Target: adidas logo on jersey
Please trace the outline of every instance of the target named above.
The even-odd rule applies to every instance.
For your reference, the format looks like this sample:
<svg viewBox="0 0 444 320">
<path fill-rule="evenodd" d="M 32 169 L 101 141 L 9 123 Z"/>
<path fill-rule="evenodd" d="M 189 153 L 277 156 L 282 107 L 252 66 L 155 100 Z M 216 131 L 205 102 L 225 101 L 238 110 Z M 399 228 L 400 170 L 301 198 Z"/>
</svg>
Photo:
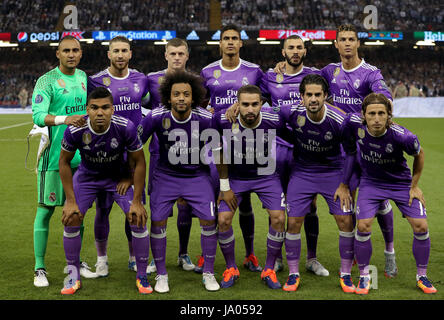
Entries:
<svg viewBox="0 0 444 320">
<path fill-rule="evenodd" d="M 213 84 L 214 85 L 220 85 L 220 84 L 217 79 L 216 79 Z"/>
</svg>

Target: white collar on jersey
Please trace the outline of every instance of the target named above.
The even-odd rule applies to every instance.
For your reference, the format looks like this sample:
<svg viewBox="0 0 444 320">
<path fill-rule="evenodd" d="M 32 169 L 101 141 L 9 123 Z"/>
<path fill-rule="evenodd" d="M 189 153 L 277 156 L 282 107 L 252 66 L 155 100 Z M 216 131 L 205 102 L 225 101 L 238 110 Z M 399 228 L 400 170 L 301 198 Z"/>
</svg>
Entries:
<svg viewBox="0 0 444 320">
<path fill-rule="evenodd" d="M 371 137 L 378 138 L 382 137 L 387 133 L 387 129 L 380 135 L 376 136 L 371 134 L 369 131 L 367 126 L 365 126 L 365 128 L 367 132 Z"/>
<path fill-rule="evenodd" d="M 319 124 L 323 123 L 326 117 L 327 111 L 327 106 L 328 105 L 324 104 L 324 113 L 322 119 L 318 122 L 314 122 L 316 121 L 311 120 L 307 113 L 307 109 L 306 112 L 307 119 L 311 122 L 311 123 L 319 125 Z"/>
<path fill-rule="evenodd" d="M 285 73 L 283 74 L 290 76 L 296 76 L 303 72 L 303 71 L 305 67 L 306 66 L 302 66 L 301 70 L 293 74 Z"/>
<path fill-rule="evenodd" d="M 170 112 L 171 116 L 174 122 L 181 124 L 187 123 L 191 118 L 193 113 L 193 111 L 191 111 L 189 116 L 186 120 L 182 121 L 176 119 L 173 114 L 171 110 Z"/>
<path fill-rule="evenodd" d="M 255 127 L 252 128 L 246 127 L 242 124 L 240 117 L 240 113 L 238 116 L 238 121 L 240 125 L 241 126 L 245 129 L 255 129 L 260 126 L 260 125 L 262 121 L 262 113 L 260 110 L 260 115 L 259 113 L 260 119 L 258 123 Z"/>
<path fill-rule="evenodd" d="M 241 58 L 238 65 L 233 69 L 227 69 L 223 67 L 222 63 L 222 59 L 219 60 L 219 65 L 222 70 L 227 72 L 231 72 L 235 71 L 239 69 L 241 65 L 243 60 Z"/>
<path fill-rule="evenodd" d="M 114 79 L 119 80 L 123 80 L 127 79 L 130 73 L 129 68 L 128 71 L 127 75 L 123 76 L 125 77 L 118 77 L 114 76 L 109 72 L 109 68 L 107 68 L 106 71 L 108 75 Z"/>
<path fill-rule="evenodd" d="M 111 121 L 110 124 L 107 129 L 103 132 L 102 133 L 98 133 L 94 131 L 91 125 L 90 118 L 88 117 L 87 121 L 88 127 L 92 133 L 94 133 L 96 135 L 100 136 L 106 134 L 109 130 L 111 126 Z"/>
<path fill-rule="evenodd" d="M 341 67 L 344 72 L 348 72 L 346 73 L 352 72 L 356 70 L 362 66 L 365 62 L 363 58 L 362 59 L 362 60 L 360 64 L 354 68 L 352 69 L 345 69 L 343 66 L 342 61 L 341 63 Z"/>
</svg>

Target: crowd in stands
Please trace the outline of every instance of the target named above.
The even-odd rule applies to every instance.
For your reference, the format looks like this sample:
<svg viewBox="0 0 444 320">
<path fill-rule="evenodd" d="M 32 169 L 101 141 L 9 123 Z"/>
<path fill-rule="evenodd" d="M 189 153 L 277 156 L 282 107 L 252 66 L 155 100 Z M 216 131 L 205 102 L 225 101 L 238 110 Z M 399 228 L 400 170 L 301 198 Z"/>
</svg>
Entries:
<svg viewBox="0 0 444 320">
<path fill-rule="evenodd" d="M 362 48 L 358 51 L 365 61 L 378 67 L 381 71 L 395 98 L 406 96 L 444 96 L 444 81 L 441 76 L 444 72 L 443 50 L 425 50 L 403 49 L 391 47 L 381 48 Z M 0 105 L 20 105 L 20 93 L 24 87 L 28 93 L 27 104 L 29 104 L 35 82 L 41 75 L 57 65 L 57 61 L 55 57 L 55 48 L 43 47 L 38 49 L 34 48 L 15 50 L 4 48 L 0 50 L 0 61 L 6 61 L 0 65 Z M 166 69 L 163 46 L 152 46 L 134 45 L 133 50 L 133 57 L 129 66 L 145 73 Z M 275 66 L 276 62 L 282 60 L 279 46 L 261 46 L 260 50 L 250 45 L 246 45 L 241 50 L 241 57 L 245 60 L 259 64 L 264 71 Z M 83 55 L 79 68 L 83 70 L 89 75 L 96 73 L 106 68 L 109 64 L 106 54 L 107 48 L 97 44 L 96 46 L 83 47 Z M 190 58 L 187 65 L 189 71 L 200 73 L 201 68 L 214 61 L 220 59 L 218 46 L 190 46 Z M 314 46 L 309 48 L 307 58 L 304 62 L 305 65 L 320 68 L 329 63 L 340 61 L 335 47 Z M 24 60 L 32 63 L 23 64 Z"/>
<path fill-rule="evenodd" d="M 410 0 L 406 1 L 390 0 L 228 0 L 220 0 L 222 24 L 235 23 L 246 29 L 275 28 L 334 29 L 341 23 L 351 23 L 362 29 L 365 16 L 364 9 L 365 5 L 373 5 L 377 7 L 378 30 L 444 30 L 444 3 L 440 0 Z M 210 1 L 180 0 L 171 1 L 157 0 L 123 0 L 119 1 L 91 0 L 73 0 L 78 10 L 79 28 L 84 31 L 99 30 L 159 30 L 172 29 L 207 30 L 209 26 Z M 0 3 L 0 30 L 13 32 L 28 31 L 52 31 L 56 26 L 65 4 L 70 1 L 60 0 L 7 0 Z"/>
<path fill-rule="evenodd" d="M 82 31 L 105 30 L 180 30 L 184 29 L 191 30 L 207 30 L 209 26 L 209 1 L 177 0 L 173 1 L 155 0 L 125 0 L 121 1 L 87 0 L 70 1 L 75 3 L 78 14 L 78 26 Z M 12 32 L 31 31 L 51 31 L 55 29 L 58 23 L 66 1 L 62 0 L 7 0 L 0 3 L 0 30 Z"/>
<path fill-rule="evenodd" d="M 390 0 L 284 0 L 269 1 L 265 0 L 221 0 L 222 23 L 236 23 L 247 29 L 269 28 L 284 29 L 334 29 L 339 25 L 345 23 L 353 24 L 359 28 L 364 29 L 363 22 L 368 13 L 364 13 L 364 7 L 369 4 L 377 7 L 378 30 L 443 30 L 444 22 L 444 6 L 442 0 L 410 0 L 406 1 Z"/>
</svg>

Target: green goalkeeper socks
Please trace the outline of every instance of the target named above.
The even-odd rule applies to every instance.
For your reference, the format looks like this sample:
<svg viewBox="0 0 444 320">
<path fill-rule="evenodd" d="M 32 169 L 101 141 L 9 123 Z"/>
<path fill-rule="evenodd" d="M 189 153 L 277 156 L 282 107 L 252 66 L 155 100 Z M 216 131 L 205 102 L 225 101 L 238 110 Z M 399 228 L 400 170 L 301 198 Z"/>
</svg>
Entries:
<svg viewBox="0 0 444 320">
<path fill-rule="evenodd" d="M 54 211 L 55 207 L 50 207 L 38 205 L 36 216 L 34 222 L 34 244 L 35 266 L 35 270 L 42 268 L 46 269 L 44 261 L 46 250 L 48 238 L 49 230 L 49 225 L 50 219 Z"/>
<path fill-rule="evenodd" d="M 39 205 L 37 208 L 36 216 L 34 222 L 34 248 L 35 262 L 35 266 L 34 270 L 41 268 L 46 269 L 45 262 L 45 255 L 47 246 L 49 231 L 49 226 L 50 220 L 54 212 L 55 207 L 51 207 Z M 81 238 L 83 238 L 84 225 L 82 220 L 80 231 Z"/>
</svg>

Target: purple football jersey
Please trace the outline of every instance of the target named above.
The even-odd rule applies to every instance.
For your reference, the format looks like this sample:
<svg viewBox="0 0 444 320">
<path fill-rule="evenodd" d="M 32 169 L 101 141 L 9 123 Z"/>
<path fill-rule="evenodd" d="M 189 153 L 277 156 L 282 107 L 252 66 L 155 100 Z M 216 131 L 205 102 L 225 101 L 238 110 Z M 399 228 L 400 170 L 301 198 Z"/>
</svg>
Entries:
<svg viewBox="0 0 444 320">
<path fill-rule="evenodd" d="M 382 136 L 374 137 L 368 132 L 367 128 L 362 122 L 360 114 L 356 113 L 347 115 L 344 124 L 344 135 L 347 139 L 344 146 L 347 153 L 351 153 L 358 149 L 358 161 L 362 170 L 360 186 L 367 184 L 375 184 L 389 186 L 396 189 L 396 186 L 401 186 L 408 187 L 411 183 L 412 176 L 403 152 L 405 152 L 410 155 L 417 155 L 420 150 L 420 144 L 416 135 L 415 135 L 405 128 L 397 124 L 392 123 Z"/>
<path fill-rule="evenodd" d="M 64 137 L 62 141 L 62 149 L 69 152 L 74 152 L 78 149 L 80 151 L 81 159 L 79 170 L 87 174 L 108 177 L 113 176 L 118 177 L 126 167 L 121 165 L 124 163 L 124 155 L 126 151 L 133 152 L 141 150 L 143 146 L 138 136 L 136 127 L 131 121 L 121 116 L 113 115 L 108 129 L 103 133 L 96 133 L 91 126 L 89 117 L 85 116 L 87 123 L 81 127 L 68 126 L 64 133 Z"/>
<path fill-rule="evenodd" d="M 354 112 L 360 112 L 362 103 L 365 97 L 372 92 L 384 94 L 388 99 L 393 100 L 390 91 L 385 82 L 380 70 L 378 68 L 367 63 L 362 59 L 361 63 L 355 68 L 348 70 L 344 69 L 342 63 L 332 63 L 324 67 L 321 71 L 321 75 L 326 79 L 330 86 L 329 90 L 335 106 L 339 107 L 347 113 Z"/>
<path fill-rule="evenodd" d="M 311 74 L 320 74 L 320 70 L 316 68 L 303 66 L 303 67 L 297 74 L 277 74 L 271 68 L 266 72 L 260 87 L 262 92 L 265 97 L 270 97 L 273 107 L 281 107 L 285 106 L 289 107 L 292 105 L 300 105 L 302 100 L 300 96 L 299 86 L 305 76 Z"/>
<path fill-rule="evenodd" d="M 209 165 L 203 162 L 200 153 L 204 148 L 206 141 L 200 141 L 202 131 L 212 127 L 212 114 L 208 111 L 202 108 L 198 107 L 192 110 L 188 119 L 184 121 L 176 120 L 168 108 L 163 107 L 154 109 L 148 113 L 142 121 L 139 127 L 140 137 L 144 144 L 152 134 L 156 133 L 159 140 L 159 156 L 158 165 L 155 169 L 174 176 L 192 177 L 204 174 L 209 174 Z"/>
<path fill-rule="evenodd" d="M 307 116 L 307 112 L 305 106 L 292 106 L 289 112 L 284 109 L 280 111 L 292 129 L 295 136 L 294 151 L 295 162 L 293 167 L 300 173 L 310 174 L 319 173 L 332 174 L 343 168 L 344 160 L 344 155 L 342 145 L 342 125 L 346 114 L 341 110 L 326 103 L 324 115 L 321 121 L 315 123 Z"/>
<path fill-rule="evenodd" d="M 224 151 L 224 155 L 229 158 L 229 177 L 242 180 L 257 179 L 265 175 L 277 175 L 276 168 L 276 136 L 285 135 L 287 129 L 284 121 L 279 114 L 274 113 L 262 110 L 260 114 L 261 119 L 258 125 L 254 128 L 247 128 L 242 125 L 239 118 L 233 124 L 226 118 L 224 112 L 217 113 L 215 116 L 215 125 L 223 138 Z"/>
<path fill-rule="evenodd" d="M 106 69 L 88 78 L 88 94 L 97 87 L 105 87 L 112 93 L 113 99 L 113 103 L 115 110 L 115 114 L 131 120 L 135 125 L 139 124 L 142 118 L 142 105 L 144 105 L 149 96 L 148 93 L 148 83 L 145 75 L 144 74 L 133 69 L 129 69 L 127 76 L 120 78 L 112 76 L 109 71 Z"/>
<path fill-rule="evenodd" d="M 225 69 L 222 65 L 222 60 L 215 61 L 202 69 L 201 76 L 204 80 L 204 85 L 207 90 L 210 97 L 210 105 L 216 113 L 229 107 L 237 101 L 237 90 L 241 87 L 248 84 L 260 86 L 264 74 L 258 65 L 240 59 L 240 63 L 235 69 L 229 70 Z"/>
<path fill-rule="evenodd" d="M 161 98 L 159 90 L 159 88 L 166 74 L 167 69 L 163 70 L 149 73 L 147 76 L 148 85 L 148 89 L 150 93 L 150 103 L 151 109 L 154 109 L 162 106 L 161 102 Z"/>
</svg>

